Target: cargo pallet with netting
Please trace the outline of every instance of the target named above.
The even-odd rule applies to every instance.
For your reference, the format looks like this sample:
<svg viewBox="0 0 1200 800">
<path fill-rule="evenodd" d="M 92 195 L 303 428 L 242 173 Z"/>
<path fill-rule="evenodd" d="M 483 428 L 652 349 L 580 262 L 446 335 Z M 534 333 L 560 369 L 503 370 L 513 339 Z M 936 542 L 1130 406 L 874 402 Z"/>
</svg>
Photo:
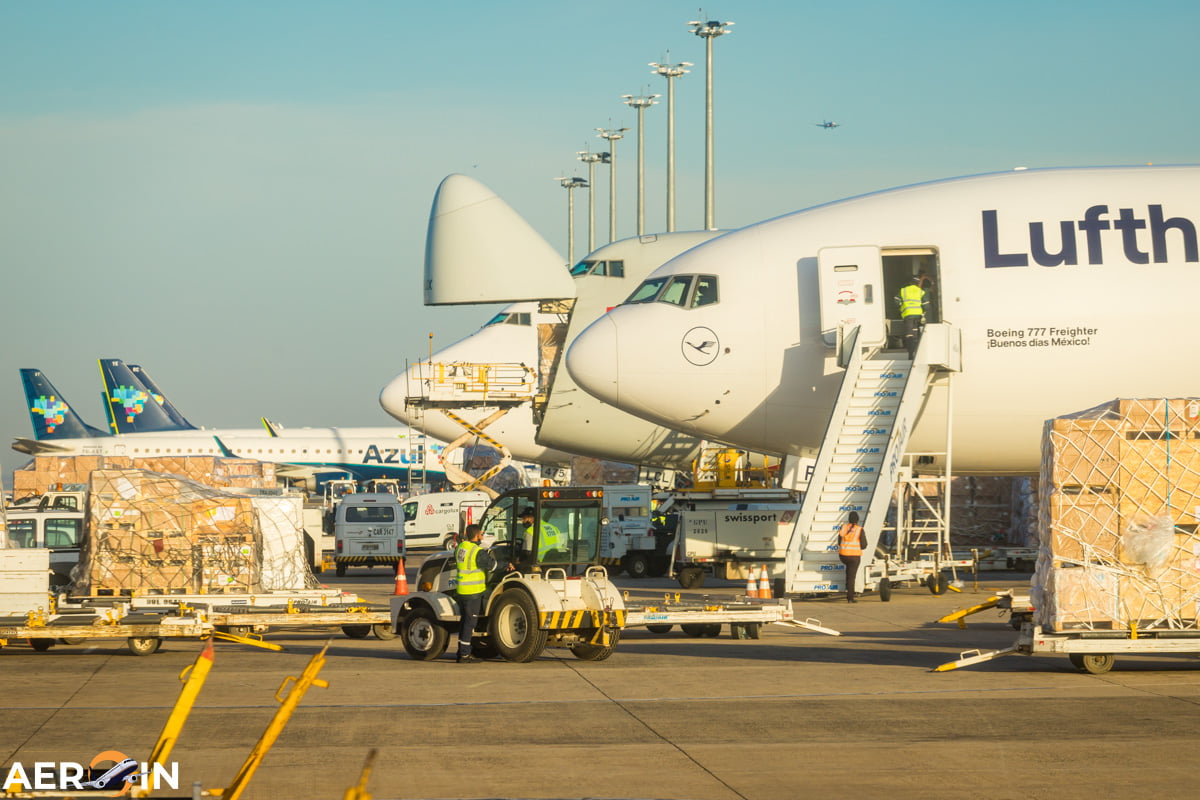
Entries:
<svg viewBox="0 0 1200 800">
<path fill-rule="evenodd" d="M 1200 398 L 1156 398 L 1152 399 L 1120 399 L 1081 412 L 1049 420 L 1044 431 L 1038 528 L 1041 547 L 1030 593 L 1035 612 L 1033 623 L 1011 649 L 984 654 L 973 651 L 942 668 L 953 668 L 1008 653 L 1067 653 L 1078 668 L 1095 674 L 1110 669 L 1117 653 L 1200 653 L 1200 541 L 1196 531 L 1200 506 Z"/>
</svg>

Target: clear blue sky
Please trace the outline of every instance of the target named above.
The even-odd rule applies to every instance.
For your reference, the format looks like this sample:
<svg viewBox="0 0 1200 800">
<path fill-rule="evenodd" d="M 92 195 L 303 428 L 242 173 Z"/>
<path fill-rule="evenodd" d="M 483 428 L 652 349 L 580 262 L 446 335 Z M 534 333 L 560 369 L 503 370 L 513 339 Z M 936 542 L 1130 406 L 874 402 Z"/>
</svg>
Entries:
<svg viewBox="0 0 1200 800">
<path fill-rule="evenodd" d="M 191 420 L 209 426 L 250 427 L 264 414 L 290 425 L 389 425 L 376 399 L 383 384 L 427 352 L 429 332 L 444 346 L 486 320 L 491 309 L 423 308 L 420 293 L 425 226 L 434 188 L 449 172 L 467 172 L 496 190 L 566 256 L 566 196 L 553 177 L 588 174 L 573 153 L 605 146 L 592 129 L 636 123 L 620 95 L 666 91 L 646 62 L 683 59 L 697 64 L 677 85 L 678 227 L 702 228 L 704 44 L 685 25 L 699 16 L 695 1 L 647 0 L 419 3 L 383 2 L 56 2 L 0 3 L 0 248 L 4 276 L 3 347 L 0 351 L 0 428 L 5 472 L 25 460 L 6 448 L 11 436 L 32 434 L 16 369 L 41 367 L 90 424 L 103 426 L 97 357 L 116 357 L 144 365 Z M 906 183 L 1018 166 L 1197 162 L 1200 4 L 1192 2 L 817 2 L 737 0 L 706 6 L 704 17 L 737 22 L 715 45 L 717 224 L 734 227 L 832 199 Z M 664 222 L 665 104 L 646 112 L 648 228 Z M 633 131 L 618 147 L 619 236 L 635 233 Z M 607 175 L 597 173 L 598 243 L 607 239 Z M 577 206 L 577 257 L 586 246 L 586 203 Z M 825 119 L 842 123 L 830 132 L 814 125 Z"/>
</svg>

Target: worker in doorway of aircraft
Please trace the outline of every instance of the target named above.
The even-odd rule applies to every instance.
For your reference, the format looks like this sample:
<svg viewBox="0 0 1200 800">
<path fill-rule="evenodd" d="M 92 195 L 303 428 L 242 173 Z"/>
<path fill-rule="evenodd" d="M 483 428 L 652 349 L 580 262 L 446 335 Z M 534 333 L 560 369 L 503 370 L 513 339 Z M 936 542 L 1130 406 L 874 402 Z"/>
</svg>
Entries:
<svg viewBox="0 0 1200 800">
<path fill-rule="evenodd" d="M 456 663 L 474 663 L 481 660 L 472 654 L 471 642 L 481 608 L 487 576 L 495 567 L 494 559 L 489 552 L 481 548 L 482 528 L 477 523 L 466 526 L 462 541 L 455 550 L 456 578 L 456 596 L 460 609 L 460 628 Z"/>
<path fill-rule="evenodd" d="M 897 299 L 900 309 L 900 314 L 904 327 L 904 341 L 910 360 L 914 358 L 919 340 L 926 307 L 928 303 L 928 298 L 923 284 L 928 278 L 923 274 L 914 275 L 906 285 L 900 289 Z"/>
<path fill-rule="evenodd" d="M 838 532 L 838 548 L 839 558 L 845 567 L 847 602 L 856 603 L 855 584 L 863 550 L 868 546 L 864 528 L 859 525 L 859 514 L 852 510 L 848 515 L 848 521 L 842 525 Z"/>
<path fill-rule="evenodd" d="M 531 547 L 535 537 L 535 522 L 540 535 L 538 541 L 537 557 L 540 562 L 550 550 L 565 550 L 566 541 L 560 530 L 550 522 L 536 520 L 535 508 L 527 507 L 522 512 L 521 519 L 526 535 L 527 548 Z"/>
</svg>

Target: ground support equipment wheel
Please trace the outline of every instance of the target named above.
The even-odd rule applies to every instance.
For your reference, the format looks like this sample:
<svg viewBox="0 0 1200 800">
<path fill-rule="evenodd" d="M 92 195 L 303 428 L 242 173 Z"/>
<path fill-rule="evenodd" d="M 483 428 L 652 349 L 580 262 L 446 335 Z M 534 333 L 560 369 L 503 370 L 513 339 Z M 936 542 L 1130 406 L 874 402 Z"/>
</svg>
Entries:
<svg viewBox="0 0 1200 800">
<path fill-rule="evenodd" d="M 944 573 L 938 573 L 928 576 L 927 585 L 931 593 L 938 597 L 947 591 L 949 584 L 949 577 Z"/>
<path fill-rule="evenodd" d="M 156 637 L 129 637 L 127 640 L 127 647 L 132 654 L 138 656 L 147 656 L 157 652 L 163 639 Z"/>
<path fill-rule="evenodd" d="M 337 577 L 344 577 L 346 573 L 347 568 L 345 564 L 341 562 L 337 562 L 335 566 L 335 573 Z"/>
<path fill-rule="evenodd" d="M 577 658 L 588 661 L 601 661 L 607 659 L 615 651 L 620 635 L 620 630 L 610 632 L 608 638 L 610 643 L 606 646 L 583 642 L 571 645 L 570 649 Z"/>
<path fill-rule="evenodd" d="M 55 645 L 55 640 L 46 638 L 32 638 L 28 639 L 29 645 L 36 651 L 41 652 L 45 652 Z"/>
<path fill-rule="evenodd" d="M 698 567 L 685 567 L 678 572 L 677 579 L 681 587 L 685 589 L 698 588 L 703 587 L 704 577 L 704 573 L 702 568 Z"/>
<path fill-rule="evenodd" d="M 1095 675 L 1105 674 L 1111 670 L 1115 662 L 1115 656 L 1111 654 L 1070 653 L 1069 658 L 1071 663 L 1080 671 Z"/>
<path fill-rule="evenodd" d="M 400 634 L 405 651 L 414 659 L 427 661 L 439 658 L 446 650 L 450 636 L 449 632 L 438 619 L 432 608 L 421 607 L 411 610 L 400 622 Z"/>
<path fill-rule="evenodd" d="M 621 565 L 624 570 L 630 577 L 640 579 L 648 577 L 650 570 L 650 566 L 649 561 L 645 555 L 641 554 L 631 554 L 625 556 L 622 560 Z"/>
<path fill-rule="evenodd" d="M 526 663 L 539 657 L 546 647 L 548 632 L 538 627 L 539 617 L 534 600 L 522 589 L 509 589 L 497 598 L 490 614 L 489 637 L 495 644 L 502 657 L 511 662 Z"/>
<path fill-rule="evenodd" d="M 345 625 L 341 627 L 343 632 L 348 638 L 355 639 L 365 639 L 371 632 L 371 625 Z"/>
<path fill-rule="evenodd" d="M 673 627 L 671 624 L 656 624 L 646 626 L 647 631 L 657 634 L 664 634 L 670 632 Z"/>
<path fill-rule="evenodd" d="M 371 626 L 371 631 L 376 638 L 383 641 L 391 640 L 397 637 L 390 623 L 379 623 Z"/>
<path fill-rule="evenodd" d="M 890 579 L 884 577 L 879 582 L 878 587 L 878 591 L 881 602 L 890 602 L 892 595 L 892 585 Z"/>
</svg>

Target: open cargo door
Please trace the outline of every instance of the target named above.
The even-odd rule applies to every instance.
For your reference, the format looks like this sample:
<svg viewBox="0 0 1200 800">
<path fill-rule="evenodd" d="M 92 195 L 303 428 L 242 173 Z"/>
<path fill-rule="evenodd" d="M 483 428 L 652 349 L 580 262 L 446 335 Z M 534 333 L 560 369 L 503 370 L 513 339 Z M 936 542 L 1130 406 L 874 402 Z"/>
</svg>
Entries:
<svg viewBox="0 0 1200 800">
<path fill-rule="evenodd" d="M 452 174 L 443 180 L 435 195 L 428 228 L 425 263 L 424 305 L 444 305 L 568 299 L 576 296 L 575 287 L 564 259 L 516 211 L 480 182 L 460 174 Z"/>
</svg>

